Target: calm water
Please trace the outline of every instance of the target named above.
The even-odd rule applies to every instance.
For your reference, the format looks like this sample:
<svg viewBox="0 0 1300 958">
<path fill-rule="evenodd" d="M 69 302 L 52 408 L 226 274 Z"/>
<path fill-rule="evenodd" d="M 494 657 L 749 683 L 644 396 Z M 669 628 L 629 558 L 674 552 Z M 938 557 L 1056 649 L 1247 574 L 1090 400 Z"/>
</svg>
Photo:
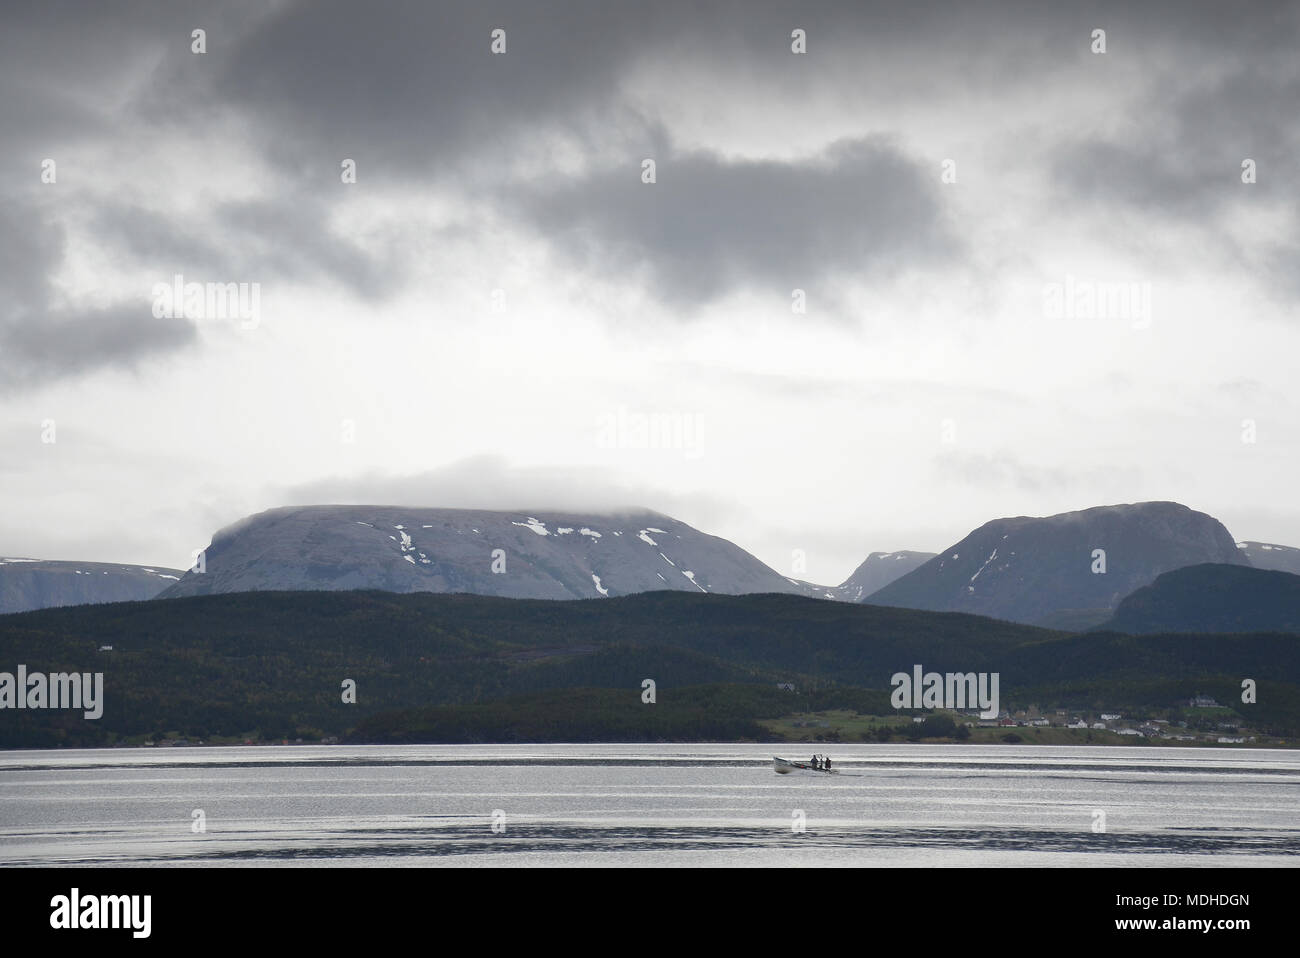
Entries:
<svg viewBox="0 0 1300 958">
<path fill-rule="evenodd" d="M 0 862 L 7 864 L 404 865 L 494 866 L 547 865 L 1300 865 L 1300 752 L 1275 750 L 879 745 L 835 746 L 830 753 L 849 778 L 778 777 L 771 768 L 772 746 L 702 745 L 533 745 L 529 746 L 265 747 L 0 752 Z M 206 832 L 192 831 L 195 809 L 203 810 Z M 1105 832 L 1093 831 L 1094 811 L 1105 812 Z M 504 831 L 493 831 L 494 811 L 504 813 Z"/>
</svg>

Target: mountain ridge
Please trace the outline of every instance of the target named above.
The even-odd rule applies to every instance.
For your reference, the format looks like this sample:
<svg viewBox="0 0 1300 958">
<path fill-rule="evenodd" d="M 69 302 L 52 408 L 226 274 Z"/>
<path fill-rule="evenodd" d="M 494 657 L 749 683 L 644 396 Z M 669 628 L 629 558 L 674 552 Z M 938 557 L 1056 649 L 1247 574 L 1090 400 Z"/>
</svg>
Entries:
<svg viewBox="0 0 1300 958">
<path fill-rule="evenodd" d="M 1125 596 L 1155 579 L 1161 572 L 1207 562 L 1249 566 L 1226 528 L 1217 519 L 1174 502 L 1156 501 L 1095 507 L 1044 517 L 1023 516 L 991 520 L 913 571 L 867 597 L 869 603 L 938 611 L 964 611 L 1027 624 L 1046 624 L 1066 617 L 1074 628 L 1095 625 L 1107 619 Z"/>
<path fill-rule="evenodd" d="M 162 598 L 240 591 L 378 588 L 396 592 L 464 592 L 513 598 L 596 598 L 662 589 L 735 594 L 770 592 L 810 595 L 808 586 L 781 575 L 732 542 L 700 531 L 663 513 L 642 509 L 585 514 L 559 510 L 507 511 L 388 506 L 317 505 L 281 507 L 246 517 L 218 531 L 202 557 L 203 571 L 192 571 L 163 593 Z"/>
<path fill-rule="evenodd" d="M 1151 584 L 1134 591 L 1122 600 L 1113 617 L 1101 628 L 1132 634 L 1147 634 L 1195 631 L 1209 633 L 1300 632 L 1300 576 L 1281 571 L 1222 564 L 1203 564 L 1184 567 L 1164 573 Z"/>
<path fill-rule="evenodd" d="M 45 560 L 0 557 L 0 614 L 82 604 L 145 600 L 154 598 L 182 576 L 182 570 L 132 564 L 87 562 L 71 560 Z"/>
</svg>

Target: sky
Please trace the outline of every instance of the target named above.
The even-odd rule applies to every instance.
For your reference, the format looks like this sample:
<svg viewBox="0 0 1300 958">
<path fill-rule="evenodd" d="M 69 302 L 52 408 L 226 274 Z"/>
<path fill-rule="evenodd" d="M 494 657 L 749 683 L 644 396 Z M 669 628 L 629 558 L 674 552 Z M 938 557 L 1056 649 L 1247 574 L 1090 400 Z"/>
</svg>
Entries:
<svg viewBox="0 0 1300 958">
<path fill-rule="evenodd" d="M 1237 539 L 1300 545 L 1300 412 L 1295 385 L 1300 345 L 1300 4 L 778 3 L 767 2 L 69 3 L 8 1 L 0 47 L 0 555 L 184 567 L 220 526 L 276 505 L 349 502 L 521 510 L 651 508 L 733 541 L 787 575 L 799 550 L 805 579 L 837 585 L 872 551 L 941 550 L 989 519 L 1169 499 L 1220 518 Z"/>
</svg>

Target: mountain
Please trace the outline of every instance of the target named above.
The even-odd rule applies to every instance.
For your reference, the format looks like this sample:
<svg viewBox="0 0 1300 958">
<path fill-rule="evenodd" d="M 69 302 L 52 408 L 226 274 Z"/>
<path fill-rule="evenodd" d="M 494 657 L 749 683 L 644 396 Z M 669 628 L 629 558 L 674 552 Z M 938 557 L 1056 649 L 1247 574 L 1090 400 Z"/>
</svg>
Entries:
<svg viewBox="0 0 1300 958">
<path fill-rule="evenodd" d="M 1113 618 L 1105 624 L 1104 629 L 1129 633 L 1198 632 L 1300 632 L 1300 576 L 1284 572 L 1221 564 L 1200 564 L 1161 574 L 1152 584 L 1139 589 L 1121 601 Z"/>
<path fill-rule="evenodd" d="M 673 518 L 643 509 L 603 515 L 540 510 L 528 513 L 386 506 L 323 505 L 272 509 L 220 529 L 203 555 L 205 571 L 191 571 L 162 595 L 166 598 L 247 591 L 377 589 L 395 592 L 469 593 L 516 598 L 596 598 L 664 589 L 732 594 L 771 592 L 807 594 L 810 587 L 784 577 L 727 540 L 705 534 Z"/>
<path fill-rule="evenodd" d="M 1047 517 L 1004 518 L 989 522 L 913 571 L 867 597 L 872 604 L 939 611 L 962 611 L 1025 623 L 1080 628 L 1105 622 L 1124 597 L 1173 569 L 1205 562 L 1249 566 L 1225 527 L 1214 518 L 1174 502 L 1149 502 L 1098 507 Z"/>
<path fill-rule="evenodd" d="M 834 589 L 834 597 L 842 601 L 863 602 L 872 594 L 933 558 L 936 554 L 925 552 L 900 551 L 891 553 L 874 552 L 839 586 Z"/>
<path fill-rule="evenodd" d="M 1300 575 L 1300 549 L 1281 545 L 1247 541 L 1238 543 L 1238 550 L 1249 559 L 1251 565 L 1258 569 L 1275 570 Z"/>
<path fill-rule="evenodd" d="M 37 560 L 20 558 L 0 558 L 0 614 L 62 606 L 152 599 L 182 576 L 181 570 L 106 563 Z"/>
</svg>

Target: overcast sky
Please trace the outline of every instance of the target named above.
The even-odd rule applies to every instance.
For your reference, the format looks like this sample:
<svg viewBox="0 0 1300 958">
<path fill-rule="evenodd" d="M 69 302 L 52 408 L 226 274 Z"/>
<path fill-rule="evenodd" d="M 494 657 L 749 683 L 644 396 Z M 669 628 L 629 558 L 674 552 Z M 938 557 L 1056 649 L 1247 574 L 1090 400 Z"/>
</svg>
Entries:
<svg viewBox="0 0 1300 958">
<path fill-rule="evenodd" d="M 271 3 L 5 2 L 0 51 L 0 555 L 184 566 L 222 524 L 286 503 L 361 502 L 531 510 L 645 505 L 732 540 L 788 575 L 793 549 L 807 553 L 806 579 L 837 584 L 872 550 L 939 550 L 991 518 L 1171 499 L 1220 518 L 1237 538 L 1300 545 L 1300 412 L 1295 381 L 1300 358 L 1300 5 L 655 2 Z M 183 283 L 257 284 L 256 310 L 161 309 L 158 288 Z"/>
</svg>

